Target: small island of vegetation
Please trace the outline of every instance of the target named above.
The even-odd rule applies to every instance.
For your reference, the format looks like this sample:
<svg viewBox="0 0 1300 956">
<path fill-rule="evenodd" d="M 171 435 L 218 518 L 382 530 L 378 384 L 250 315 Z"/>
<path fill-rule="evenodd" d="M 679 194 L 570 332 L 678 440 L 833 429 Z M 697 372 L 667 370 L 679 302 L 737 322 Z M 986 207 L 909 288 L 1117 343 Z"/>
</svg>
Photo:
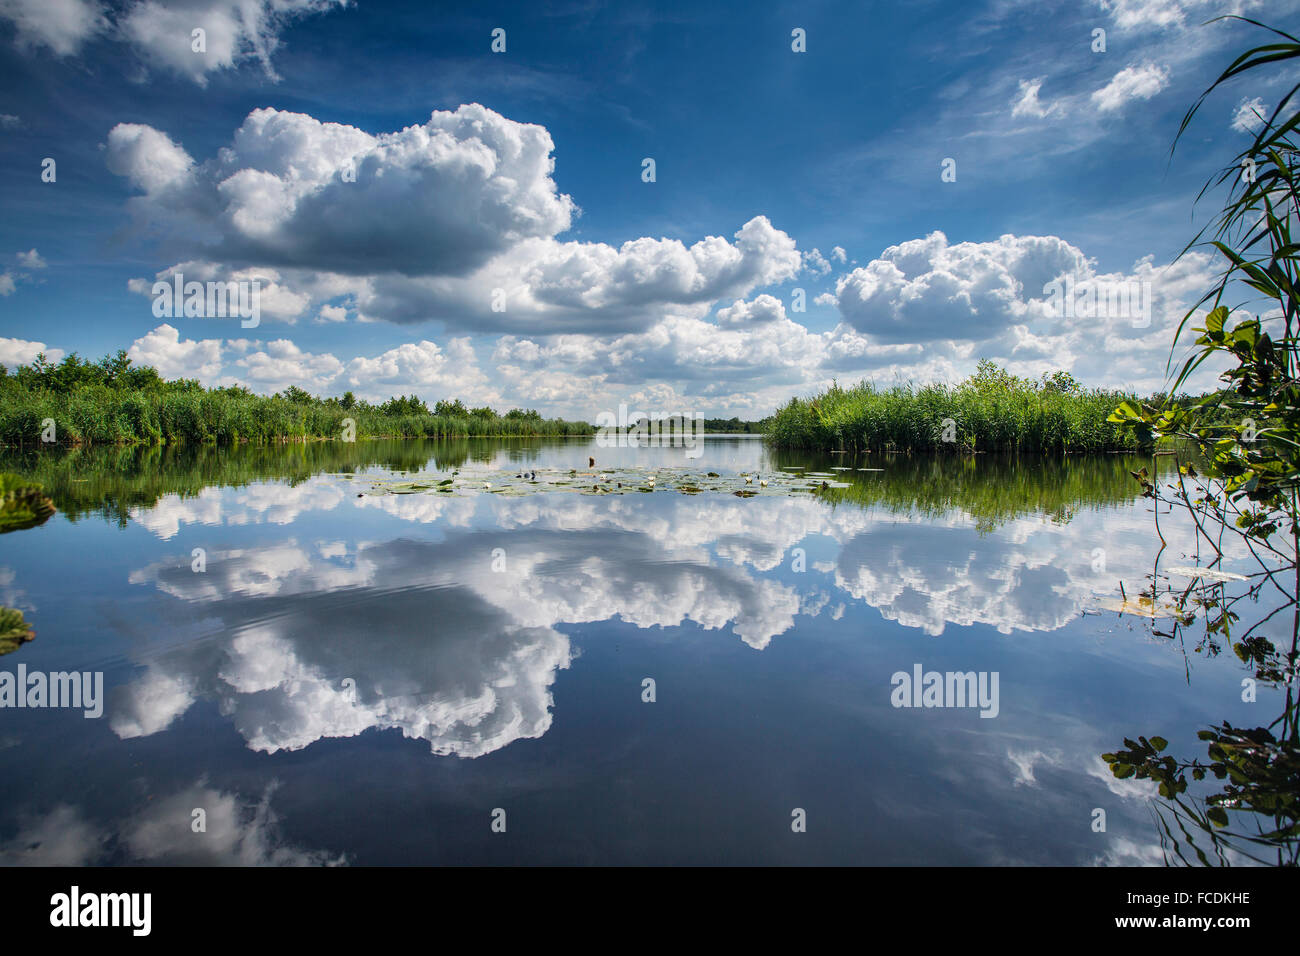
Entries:
<svg viewBox="0 0 1300 956">
<path fill-rule="evenodd" d="M 867 381 L 847 388 L 837 385 L 811 398 L 795 398 L 776 412 L 767 428 L 768 441 L 778 447 L 801 449 L 840 449 L 856 451 L 941 452 L 1007 451 L 1057 453 L 1136 451 L 1142 448 L 1138 435 L 1106 419 L 1118 404 L 1136 399 L 1126 392 L 1085 388 L 1067 372 L 1046 373 L 1039 381 L 1017 377 L 989 360 L 981 360 L 975 373 L 957 385 L 933 384 L 920 387 L 904 382 L 883 389 Z"/>
</svg>

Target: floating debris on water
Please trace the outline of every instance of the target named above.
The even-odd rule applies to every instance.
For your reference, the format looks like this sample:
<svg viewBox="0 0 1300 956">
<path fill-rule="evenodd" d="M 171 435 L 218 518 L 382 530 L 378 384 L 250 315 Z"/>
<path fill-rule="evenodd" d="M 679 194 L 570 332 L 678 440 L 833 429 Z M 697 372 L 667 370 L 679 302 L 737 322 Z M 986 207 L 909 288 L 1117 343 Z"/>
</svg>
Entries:
<svg viewBox="0 0 1300 956">
<path fill-rule="evenodd" d="M 1156 604 L 1150 597 L 1145 596 L 1126 599 L 1109 595 L 1097 597 L 1094 602 L 1095 610 L 1108 611 L 1151 619 L 1178 616 L 1179 611 L 1174 605 L 1167 603 Z"/>
<path fill-rule="evenodd" d="M 1206 581 L 1215 582 L 1245 581 L 1249 579 L 1244 575 L 1217 569 L 1193 567 L 1171 567 L 1166 570 L 1168 574 L 1191 578 L 1199 578 Z"/>
</svg>

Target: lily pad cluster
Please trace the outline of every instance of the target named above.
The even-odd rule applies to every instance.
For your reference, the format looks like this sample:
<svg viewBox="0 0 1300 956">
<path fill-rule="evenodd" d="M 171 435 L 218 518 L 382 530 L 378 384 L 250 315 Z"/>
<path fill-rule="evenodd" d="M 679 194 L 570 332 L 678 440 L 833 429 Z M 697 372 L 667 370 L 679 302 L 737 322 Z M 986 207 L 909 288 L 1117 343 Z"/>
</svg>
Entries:
<svg viewBox="0 0 1300 956">
<path fill-rule="evenodd" d="M 357 484 L 359 496 L 422 494 L 466 496 L 477 494 L 492 494 L 514 497 L 543 493 L 565 492 L 590 495 L 650 494 L 658 492 L 684 494 L 727 494 L 745 498 L 760 496 L 788 496 L 850 487 L 834 472 L 805 472 L 800 466 L 775 471 L 722 474 L 718 472 L 676 468 L 634 469 L 551 468 L 519 470 L 455 470 L 449 473 L 338 475 Z"/>
<path fill-rule="evenodd" d="M 16 650 L 23 644 L 34 639 L 35 635 L 33 630 L 27 624 L 21 611 L 13 608 L 0 607 L 0 655 L 6 654 Z"/>
<path fill-rule="evenodd" d="M 0 534 L 37 526 L 45 522 L 56 510 L 53 501 L 43 493 L 43 486 L 13 473 L 0 473 Z"/>
</svg>

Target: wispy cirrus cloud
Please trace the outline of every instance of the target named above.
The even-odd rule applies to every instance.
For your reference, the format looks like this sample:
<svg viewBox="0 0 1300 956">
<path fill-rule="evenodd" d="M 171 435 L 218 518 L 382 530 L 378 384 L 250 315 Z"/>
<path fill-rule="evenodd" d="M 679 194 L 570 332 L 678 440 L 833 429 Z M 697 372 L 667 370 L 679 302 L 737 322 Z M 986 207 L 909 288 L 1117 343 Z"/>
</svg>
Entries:
<svg viewBox="0 0 1300 956">
<path fill-rule="evenodd" d="M 233 68 L 243 61 L 257 61 L 269 78 L 278 79 L 272 65 L 272 56 L 287 25 L 297 18 L 348 6 L 348 0 L 167 0 L 136 0 L 120 8 L 95 0 L 0 0 L 0 19 L 12 23 L 19 48 L 35 53 L 45 48 L 62 57 L 75 57 L 91 39 L 102 38 L 127 44 L 146 68 L 177 74 L 205 87 L 211 74 Z"/>
</svg>

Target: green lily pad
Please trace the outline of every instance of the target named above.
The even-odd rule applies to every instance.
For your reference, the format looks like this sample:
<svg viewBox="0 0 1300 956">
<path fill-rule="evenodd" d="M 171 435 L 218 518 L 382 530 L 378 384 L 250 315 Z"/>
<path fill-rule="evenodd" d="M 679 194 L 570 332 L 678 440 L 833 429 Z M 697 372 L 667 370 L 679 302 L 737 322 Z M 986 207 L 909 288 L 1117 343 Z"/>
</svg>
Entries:
<svg viewBox="0 0 1300 956">
<path fill-rule="evenodd" d="M 10 653 L 18 649 L 21 645 L 34 639 L 35 635 L 33 630 L 28 626 L 21 611 L 13 608 L 0 607 L 0 655 Z"/>
<path fill-rule="evenodd" d="M 44 495 L 42 485 L 11 473 L 0 474 L 0 534 L 39 526 L 55 513 L 56 509 L 51 499 Z"/>
</svg>

